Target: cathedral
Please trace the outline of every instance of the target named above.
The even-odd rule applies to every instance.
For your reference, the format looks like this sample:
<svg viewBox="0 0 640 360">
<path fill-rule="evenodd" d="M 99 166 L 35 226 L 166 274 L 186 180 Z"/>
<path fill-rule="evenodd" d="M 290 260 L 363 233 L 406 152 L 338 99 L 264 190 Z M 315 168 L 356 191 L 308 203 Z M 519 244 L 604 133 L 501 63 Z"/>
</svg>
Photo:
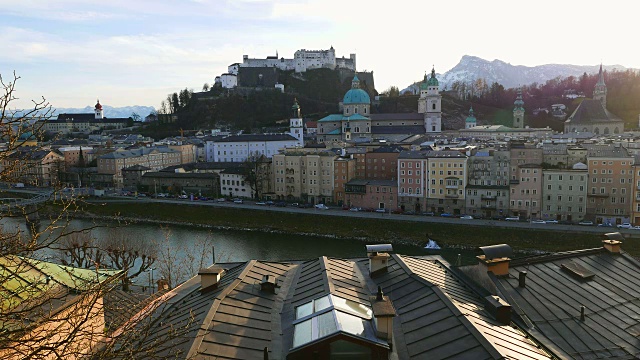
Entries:
<svg viewBox="0 0 640 360">
<path fill-rule="evenodd" d="M 594 134 L 619 134 L 624 132 L 624 121 L 607 110 L 606 106 L 607 88 L 604 79 L 603 69 L 601 64 L 599 71 L 597 84 L 595 86 L 592 99 L 587 99 L 583 100 L 572 114 L 566 119 L 564 127 L 564 133 L 575 132 L 590 132 Z"/>
<path fill-rule="evenodd" d="M 442 97 L 439 90 L 439 83 L 436 77 L 435 69 L 432 69 L 430 78 L 425 73 L 424 80 L 420 86 L 420 96 L 418 100 L 418 111 L 411 113 L 399 113 L 371 114 L 371 100 L 367 92 L 360 88 L 360 82 L 356 74 L 353 79 L 351 88 L 344 96 L 342 103 L 343 114 L 333 114 L 319 120 L 317 138 L 319 142 L 363 143 L 378 139 L 384 139 L 390 141 L 400 141 L 412 135 L 421 135 L 427 133 L 440 133 L 442 129 L 442 116 L 441 101 Z"/>
</svg>

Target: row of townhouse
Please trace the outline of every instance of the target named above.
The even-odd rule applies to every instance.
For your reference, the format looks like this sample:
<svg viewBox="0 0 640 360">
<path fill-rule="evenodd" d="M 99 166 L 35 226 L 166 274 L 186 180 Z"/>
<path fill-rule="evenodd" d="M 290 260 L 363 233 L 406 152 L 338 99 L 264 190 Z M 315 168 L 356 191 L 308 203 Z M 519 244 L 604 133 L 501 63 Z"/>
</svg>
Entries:
<svg viewBox="0 0 640 360">
<path fill-rule="evenodd" d="M 123 186 L 123 174 L 121 170 L 135 166 L 143 166 L 148 168 L 153 171 L 157 171 L 170 166 L 180 165 L 182 160 L 182 152 L 169 148 L 160 147 L 154 148 L 148 148 L 144 147 L 133 149 L 118 149 L 114 151 L 98 157 L 97 166 L 97 173 L 108 179 L 112 179 L 113 186 L 120 188 Z M 106 180 L 107 184 L 110 181 Z"/>
<path fill-rule="evenodd" d="M 284 152 L 273 156 L 273 193 L 276 199 L 308 201 L 312 203 L 331 202 L 339 205 L 393 209 L 399 208 L 404 211 L 464 214 L 487 218 L 517 216 L 523 219 L 538 219 L 576 222 L 585 219 L 600 223 L 640 222 L 640 167 L 636 168 L 634 157 L 622 146 L 591 144 L 558 146 L 553 144 L 538 145 L 513 142 L 506 146 L 482 149 L 469 154 L 458 151 L 418 151 L 398 150 L 378 152 L 351 151 L 352 155 L 338 156 L 331 152 L 307 153 L 300 150 Z M 388 169 L 392 169 L 396 172 L 391 176 Z"/>
<path fill-rule="evenodd" d="M 636 169 L 634 156 L 629 154 L 625 148 L 619 146 L 587 144 L 570 148 L 569 153 L 564 155 L 563 166 L 548 163 L 543 147 L 520 143 L 514 143 L 506 147 L 478 151 L 470 156 L 454 151 L 405 151 L 400 153 L 398 161 L 398 207 L 405 211 L 463 214 L 469 214 L 488 218 L 510 216 L 535 219 L 574 221 L 589 219 L 599 223 L 615 224 L 640 221 L 640 169 Z"/>
</svg>

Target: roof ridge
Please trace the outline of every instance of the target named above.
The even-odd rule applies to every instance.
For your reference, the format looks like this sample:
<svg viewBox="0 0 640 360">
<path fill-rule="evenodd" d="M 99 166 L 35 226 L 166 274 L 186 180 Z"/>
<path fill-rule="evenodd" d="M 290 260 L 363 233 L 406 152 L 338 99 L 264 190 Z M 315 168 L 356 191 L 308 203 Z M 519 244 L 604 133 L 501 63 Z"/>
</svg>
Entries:
<svg viewBox="0 0 640 360">
<path fill-rule="evenodd" d="M 255 264 L 258 260 L 251 260 L 245 263 L 245 266 L 241 273 L 215 297 L 213 303 L 204 318 L 201 326 L 194 338 L 195 339 L 186 357 L 187 359 L 196 357 L 204 338 L 209 331 L 209 328 L 218 309 L 224 298 L 241 283 L 244 278 Z"/>
<path fill-rule="evenodd" d="M 511 266 L 519 266 L 551 261 L 570 258 L 575 257 L 582 255 L 588 255 L 595 254 L 606 251 L 603 247 L 597 247 L 599 248 L 583 249 L 563 252 L 538 255 L 533 255 L 533 256 L 514 259 L 510 261 Z"/>
</svg>

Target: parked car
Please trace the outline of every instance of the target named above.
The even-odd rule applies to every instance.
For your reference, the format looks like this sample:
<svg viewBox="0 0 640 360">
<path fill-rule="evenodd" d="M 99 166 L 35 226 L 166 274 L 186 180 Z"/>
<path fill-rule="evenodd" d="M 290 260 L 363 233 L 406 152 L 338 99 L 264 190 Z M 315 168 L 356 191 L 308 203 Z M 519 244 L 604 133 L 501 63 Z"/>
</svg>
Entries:
<svg viewBox="0 0 640 360">
<path fill-rule="evenodd" d="M 387 212 L 387 210 L 383 208 L 379 208 L 374 210 L 376 211 L 374 212 L 383 213 Z"/>
<path fill-rule="evenodd" d="M 275 205 L 274 201 L 269 200 L 264 203 L 268 206 L 270 206 Z"/>
<path fill-rule="evenodd" d="M 254 204 L 256 205 L 266 205 L 266 202 L 260 201 L 259 201 Z"/>
<path fill-rule="evenodd" d="M 220 198 L 216 199 L 216 202 L 220 202 L 220 203 L 228 201 L 225 199 L 227 198 Z"/>
<path fill-rule="evenodd" d="M 404 215 L 413 215 L 417 214 L 414 212 L 416 211 L 411 210 L 403 212 Z"/>
<path fill-rule="evenodd" d="M 460 219 L 467 220 L 473 220 L 474 218 L 473 216 L 469 215 L 464 215 L 460 217 Z"/>
<path fill-rule="evenodd" d="M 300 208 L 311 208 L 312 206 L 311 204 L 307 203 L 301 203 L 297 206 Z"/>
<path fill-rule="evenodd" d="M 452 217 L 453 215 L 449 213 L 441 213 L 440 216 L 443 217 Z"/>
<path fill-rule="evenodd" d="M 584 220 L 583 220 L 578 223 L 580 225 L 586 226 L 590 226 L 594 225 L 592 221 Z"/>
<path fill-rule="evenodd" d="M 546 220 L 546 223 L 549 224 L 557 224 L 559 223 L 558 220 L 552 219 L 550 220 Z"/>
<path fill-rule="evenodd" d="M 349 211 L 356 212 L 362 211 L 362 208 L 358 207 L 351 207 L 349 210 Z"/>
<path fill-rule="evenodd" d="M 544 220 L 543 220 L 537 219 L 539 220 L 531 220 L 530 223 L 533 224 L 544 224 L 548 223 Z"/>
<path fill-rule="evenodd" d="M 613 225 L 612 224 L 607 222 L 608 223 L 605 223 L 597 224 L 597 227 L 613 227 Z"/>
<path fill-rule="evenodd" d="M 275 206 L 280 207 L 286 207 L 287 205 L 287 203 L 283 201 L 282 201 L 275 203 Z"/>
<path fill-rule="evenodd" d="M 237 198 L 233 200 L 233 203 L 239 204 L 243 204 L 243 199 Z"/>
<path fill-rule="evenodd" d="M 640 230 L 640 226 L 635 226 L 630 229 L 634 230 Z"/>
<path fill-rule="evenodd" d="M 201 197 L 197 200 L 204 201 L 209 201 L 209 198 L 202 196 L 204 197 Z"/>
<path fill-rule="evenodd" d="M 617 228 L 622 229 L 628 229 L 632 228 L 632 225 L 629 223 L 621 223 L 623 224 L 619 224 L 618 223 Z"/>
<path fill-rule="evenodd" d="M 323 204 L 316 204 L 315 207 L 317 209 L 323 210 L 327 210 L 330 208 Z"/>
<path fill-rule="evenodd" d="M 300 207 L 300 204 L 296 202 L 289 205 L 292 207 Z"/>
<path fill-rule="evenodd" d="M 180 199 L 188 199 L 188 196 L 186 194 L 182 194 L 177 197 Z"/>
<path fill-rule="evenodd" d="M 430 216 L 435 216 L 435 213 L 433 212 L 422 212 L 421 215 Z"/>
<path fill-rule="evenodd" d="M 520 217 L 507 217 L 503 219 L 506 221 L 520 221 Z"/>
</svg>

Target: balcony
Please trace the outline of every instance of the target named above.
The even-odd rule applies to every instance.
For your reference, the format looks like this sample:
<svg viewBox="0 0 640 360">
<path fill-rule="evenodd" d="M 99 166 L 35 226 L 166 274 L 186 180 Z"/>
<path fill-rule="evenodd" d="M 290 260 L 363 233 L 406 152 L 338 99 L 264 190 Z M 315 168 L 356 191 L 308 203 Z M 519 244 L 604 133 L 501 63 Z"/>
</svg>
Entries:
<svg viewBox="0 0 640 360">
<path fill-rule="evenodd" d="M 457 185 L 446 185 L 446 189 L 458 189 L 459 186 Z"/>
<path fill-rule="evenodd" d="M 496 205 L 483 205 L 482 204 L 481 209 L 491 210 L 495 210 L 497 209 Z"/>
<path fill-rule="evenodd" d="M 514 185 L 515 185 L 519 184 L 519 180 L 517 180 L 511 179 L 513 180 L 509 180 L 509 184 Z"/>
<path fill-rule="evenodd" d="M 460 198 L 459 197 L 459 195 L 457 194 L 447 194 L 446 193 L 445 198 L 454 199 Z"/>
<path fill-rule="evenodd" d="M 496 196 L 482 195 L 481 194 L 481 199 L 484 200 L 496 200 L 497 197 Z"/>
<path fill-rule="evenodd" d="M 588 197 L 609 197 L 609 194 L 607 193 L 599 193 L 593 194 L 594 193 L 590 194 L 587 194 Z"/>
</svg>

